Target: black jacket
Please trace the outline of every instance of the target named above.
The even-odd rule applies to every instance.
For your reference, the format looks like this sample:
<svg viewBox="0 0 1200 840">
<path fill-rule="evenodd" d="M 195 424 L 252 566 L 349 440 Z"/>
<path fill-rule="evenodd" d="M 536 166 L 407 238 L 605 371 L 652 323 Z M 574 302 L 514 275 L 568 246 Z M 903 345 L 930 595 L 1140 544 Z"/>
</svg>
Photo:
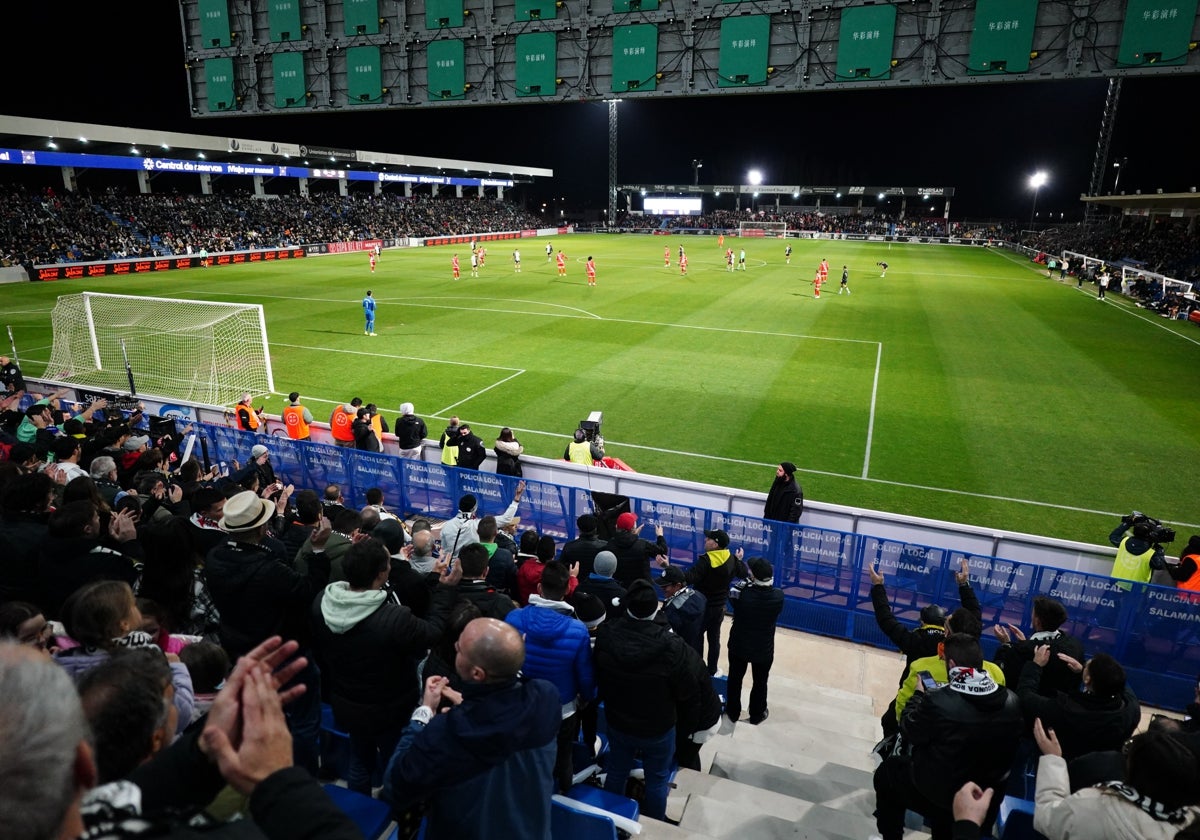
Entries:
<svg viewBox="0 0 1200 840">
<path fill-rule="evenodd" d="M 1082 642 L 1059 630 L 1044 634 L 1035 634 L 1028 639 L 1000 645 L 995 652 L 995 662 L 1003 669 L 1006 686 L 1020 686 L 1023 668 L 1032 661 L 1035 647 L 1045 644 L 1050 646 L 1050 660 L 1042 672 L 1037 690 L 1042 696 L 1052 698 L 1060 692 L 1069 693 L 1076 691 L 1079 685 L 1079 676 L 1058 658 L 1057 654 L 1063 653 L 1083 664 L 1085 657 Z"/>
<path fill-rule="evenodd" d="M 379 440 L 376 436 L 370 422 L 366 420 L 356 418 L 352 423 L 351 427 L 354 439 L 355 449 L 373 452 L 380 452 L 381 448 Z"/>
<path fill-rule="evenodd" d="M 928 692 L 917 692 L 905 707 L 900 726 L 905 742 L 909 745 L 912 780 L 917 790 L 935 805 L 948 811 L 955 793 L 968 781 L 974 781 L 981 787 L 1001 790 L 1013 761 L 1023 726 L 1020 705 L 1016 695 L 1004 687 L 992 684 L 992 691 L 981 694 L 963 693 L 948 685 Z"/>
<path fill-rule="evenodd" d="M 651 620 L 636 620 L 624 615 L 598 625 L 593 653 L 593 665 L 600 698 L 604 701 L 607 724 L 620 732 L 637 737 L 650 737 L 663 734 L 677 723 L 677 710 L 681 710 L 685 718 L 698 719 L 700 713 L 692 710 L 700 704 L 697 684 L 688 665 L 689 657 L 697 655 L 663 623 Z"/>
<path fill-rule="evenodd" d="M 753 663 L 768 663 L 773 661 L 775 628 L 785 602 L 783 590 L 777 587 L 760 586 L 751 584 L 744 587 L 729 601 L 733 616 L 727 648 L 729 656 Z"/>
<path fill-rule="evenodd" d="M 220 642 L 233 658 L 242 655 L 269 637 L 278 634 L 287 639 L 308 640 L 309 612 L 314 599 L 329 581 L 330 560 L 324 552 L 314 554 L 309 562 L 307 574 L 301 574 L 279 554 L 267 547 L 227 540 L 210 551 L 206 561 L 204 576 L 210 593 L 220 615 Z"/>
<path fill-rule="evenodd" d="M 458 440 L 458 456 L 457 467 L 476 470 L 485 461 L 487 453 L 484 443 L 477 435 L 472 433 L 467 435 L 461 435 Z"/>
<path fill-rule="evenodd" d="M 312 604 L 313 643 L 321 670 L 323 689 L 327 689 L 336 722 L 348 732 L 369 732 L 401 726 L 420 700 L 416 666 L 442 634 L 455 597 L 455 587 L 440 585 L 433 591 L 428 618 L 417 618 L 410 609 L 385 599 L 375 611 L 344 632 L 334 633 L 323 616 L 322 603 L 329 596 L 325 593 Z"/>
<path fill-rule="evenodd" d="M 72 593 L 85 584 L 101 580 L 120 580 L 134 586 L 140 577 L 142 550 L 137 540 L 132 540 L 115 549 L 102 545 L 100 540 L 86 537 L 78 538 L 58 538 L 47 535 L 39 548 L 38 571 L 41 584 L 42 598 L 38 603 L 43 607 L 47 618 L 61 618 L 62 605 Z"/>
<path fill-rule="evenodd" d="M 1037 691 L 1042 678 L 1042 668 L 1031 661 L 1023 667 L 1018 692 L 1027 724 L 1031 725 L 1034 719 L 1040 718 L 1046 728 L 1053 729 L 1062 747 L 1063 758 L 1068 761 L 1090 752 L 1103 751 L 1120 751 L 1140 722 L 1141 708 L 1136 696 L 1127 686 L 1121 697 L 1103 698 L 1076 690 L 1066 693 L 1060 692 L 1053 698 L 1042 697 Z"/>
<path fill-rule="evenodd" d="M 914 629 L 909 628 L 895 617 L 891 608 L 885 586 L 881 584 L 874 584 L 870 591 L 876 621 L 879 627 L 906 657 L 905 667 L 901 672 L 899 683 L 903 684 L 910 665 L 917 659 L 938 655 L 938 645 L 945 639 L 944 627 L 923 624 Z M 969 582 L 959 585 L 960 604 L 980 618 L 981 612 L 978 600 Z M 1008 682 L 1006 673 L 1006 685 L 1016 684 Z"/>
<path fill-rule="evenodd" d="M 511 597 L 489 585 L 487 581 L 476 579 L 463 579 L 457 586 L 459 597 L 473 603 L 480 609 L 483 617 L 489 617 L 503 620 L 507 614 L 517 608 L 515 603 Z"/>
<path fill-rule="evenodd" d="M 397 419 L 395 432 L 399 449 L 416 449 L 428 435 L 426 424 L 422 419 L 414 415 L 403 415 Z"/>
<path fill-rule="evenodd" d="M 803 511 L 804 496 L 801 488 L 793 476 L 788 476 L 785 480 L 778 478 L 772 483 L 764 509 L 764 519 L 793 523 L 798 523 Z"/>
<path fill-rule="evenodd" d="M 581 583 L 594 571 L 594 558 L 600 551 L 605 549 L 606 541 L 601 539 L 595 534 L 581 535 L 577 539 L 567 542 L 563 547 L 558 558 L 570 568 L 574 563 L 579 562 L 578 577 Z"/>
<path fill-rule="evenodd" d="M 41 605 L 41 585 L 38 572 L 38 553 L 40 545 L 47 533 L 48 513 L 6 513 L 0 523 L 0 603 L 15 600 L 21 600 Z"/>
<path fill-rule="evenodd" d="M 715 567 L 707 554 L 701 554 L 685 574 L 686 579 L 699 592 L 705 596 L 709 608 L 713 610 L 723 610 L 729 596 L 729 590 L 734 580 L 743 578 L 747 575 L 743 562 L 730 552 L 727 559 Z"/>
<path fill-rule="evenodd" d="M 650 558 L 657 555 L 666 555 L 669 550 L 663 537 L 658 537 L 656 543 L 650 543 L 631 531 L 617 531 L 614 537 L 602 549 L 610 551 L 617 557 L 617 566 L 613 578 L 627 589 L 634 580 L 641 579 L 653 582 L 650 570 Z"/>
<path fill-rule="evenodd" d="M 687 586 L 665 601 L 662 610 L 662 614 L 674 632 L 699 654 L 702 650 L 703 623 L 707 605 L 706 597 L 693 587 Z"/>
</svg>

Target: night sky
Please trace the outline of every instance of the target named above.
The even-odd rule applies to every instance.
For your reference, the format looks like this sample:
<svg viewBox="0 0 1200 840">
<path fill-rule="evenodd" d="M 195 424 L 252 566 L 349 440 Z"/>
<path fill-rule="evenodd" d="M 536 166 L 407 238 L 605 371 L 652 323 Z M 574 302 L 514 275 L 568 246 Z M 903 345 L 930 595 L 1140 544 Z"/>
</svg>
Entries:
<svg viewBox="0 0 1200 840">
<path fill-rule="evenodd" d="M 1083 215 L 1079 196 L 1088 189 L 1106 89 L 1104 80 L 1008 83 L 953 88 L 842 91 L 625 101 L 620 106 L 619 181 L 691 184 L 693 159 L 703 159 L 700 183 L 744 183 L 747 170 L 758 168 L 770 184 L 954 187 L 953 218 L 1028 218 L 1033 203 L 1027 177 L 1039 169 L 1051 176 L 1038 195 L 1038 215 L 1065 213 L 1068 221 Z M 120 4 L 69 4 L 69 14 L 56 2 L 21 3 L 5 10 L 7 49 L 0 52 L 4 86 L 0 114 L 46 118 L 552 168 L 557 175 L 524 190 L 530 205 L 557 198 L 570 207 L 607 207 L 607 106 L 604 102 L 545 105 L 520 105 L 197 119 L 190 114 L 178 4 L 169 0 L 137 0 Z M 1200 184 L 1200 170 L 1195 115 L 1200 96 L 1200 74 L 1125 80 L 1109 160 L 1128 158 L 1120 183 L 1122 190 L 1182 192 Z M 1104 192 L 1111 190 L 1114 171 L 1109 166 Z"/>
</svg>

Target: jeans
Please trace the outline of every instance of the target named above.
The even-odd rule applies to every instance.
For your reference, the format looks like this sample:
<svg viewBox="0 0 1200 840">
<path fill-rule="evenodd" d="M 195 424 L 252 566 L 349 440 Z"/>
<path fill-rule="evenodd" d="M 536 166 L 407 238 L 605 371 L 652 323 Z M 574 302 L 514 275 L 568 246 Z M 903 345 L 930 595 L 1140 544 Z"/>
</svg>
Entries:
<svg viewBox="0 0 1200 840">
<path fill-rule="evenodd" d="M 741 692 L 743 679 L 748 666 L 752 669 L 752 686 L 748 705 L 749 718 L 752 723 L 759 723 L 763 718 L 767 710 L 767 688 L 769 675 L 773 661 L 762 663 L 751 663 L 730 655 L 729 660 L 729 671 L 727 681 L 727 697 L 725 707 L 725 714 L 735 722 L 739 719 L 741 711 Z"/>
<path fill-rule="evenodd" d="M 377 773 L 381 773 L 394 752 L 404 726 L 398 725 L 376 732 L 352 731 L 348 733 L 353 754 L 353 760 L 347 773 L 347 787 L 353 791 L 370 795 Z"/>
<path fill-rule="evenodd" d="M 284 689 L 300 684 L 306 685 L 306 692 L 283 708 L 288 728 L 293 737 L 293 756 L 295 765 L 304 767 L 315 779 L 319 771 L 321 708 L 320 672 L 310 653 L 302 651 L 308 655 L 309 663 Z"/>
<path fill-rule="evenodd" d="M 720 631 L 722 622 L 725 615 L 725 603 L 718 606 L 710 605 L 706 607 L 701 629 L 707 647 L 706 662 L 710 676 L 714 674 L 719 670 L 720 642 Z"/>
<path fill-rule="evenodd" d="M 609 739 L 609 750 L 606 771 L 605 790 L 624 796 L 628 776 L 634 765 L 635 755 L 640 752 L 645 776 L 645 795 L 641 807 L 641 813 L 659 820 L 664 819 L 670 778 L 674 763 L 675 733 L 674 727 L 659 735 L 647 736 L 635 736 L 619 732 L 610 726 L 608 730 Z"/>
</svg>

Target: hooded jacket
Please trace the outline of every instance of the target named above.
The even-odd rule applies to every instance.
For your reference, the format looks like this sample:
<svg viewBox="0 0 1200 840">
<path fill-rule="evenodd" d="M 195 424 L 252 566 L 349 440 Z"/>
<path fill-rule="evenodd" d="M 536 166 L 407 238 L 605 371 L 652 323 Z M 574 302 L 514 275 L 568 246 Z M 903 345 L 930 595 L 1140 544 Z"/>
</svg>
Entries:
<svg viewBox="0 0 1200 840">
<path fill-rule="evenodd" d="M 743 564 L 727 549 L 715 549 L 699 556 L 695 562 L 685 573 L 685 578 L 699 592 L 705 596 L 708 610 L 723 609 L 728 600 L 728 593 L 734 578 L 743 576 L 744 568 L 739 569 Z"/>
<path fill-rule="evenodd" d="M 576 618 L 570 605 L 557 601 L 550 601 L 534 593 L 528 606 L 508 613 L 504 620 L 518 630 L 525 638 L 526 658 L 521 672 L 529 677 L 543 679 L 553 683 L 558 690 L 565 716 L 575 710 L 576 698 L 588 703 L 596 695 L 589 635 L 586 626 Z"/>
<path fill-rule="evenodd" d="M 1031 661 L 1024 666 L 1017 690 L 1024 714 L 1031 726 L 1034 719 L 1040 718 L 1044 726 L 1054 730 L 1062 748 L 1063 757 L 1068 761 L 1090 752 L 1101 751 L 1119 751 L 1140 723 L 1141 712 L 1139 700 L 1127 686 L 1121 696 L 1104 698 L 1087 692 L 1078 691 L 1060 692 L 1053 698 L 1042 697 L 1038 692 L 1043 668 Z"/>
<path fill-rule="evenodd" d="M 776 623 L 784 606 L 784 591 L 764 581 L 747 585 L 735 594 L 730 600 L 733 617 L 727 647 L 728 655 L 752 663 L 769 663 L 773 661 Z"/>
<path fill-rule="evenodd" d="M 421 445 L 428 433 L 426 424 L 421 418 L 411 414 L 406 414 L 398 418 L 396 422 L 396 430 L 397 442 L 400 449 L 414 449 Z"/>
<path fill-rule="evenodd" d="M 369 731 L 393 725 L 405 718 L 419 702 L 419 686 L 416 673 L 417 664 L 441 635 L 455 598 L 454 587 L 440 585 L 433 591 L 428 618 L 417 618 L 409 608 L 389 601 L 384 590 L 353 591 L 346 581 L 329 583 L 312 607 L 313 639 L 336 722 L 348 731 Z"/>
</svg>

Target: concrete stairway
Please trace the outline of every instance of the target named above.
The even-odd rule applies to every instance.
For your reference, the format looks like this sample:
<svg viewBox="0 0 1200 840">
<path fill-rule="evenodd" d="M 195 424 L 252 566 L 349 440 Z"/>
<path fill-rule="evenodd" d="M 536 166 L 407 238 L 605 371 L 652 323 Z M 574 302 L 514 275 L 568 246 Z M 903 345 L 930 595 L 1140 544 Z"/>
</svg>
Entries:
<svg viewBox="0 0 1200 840">
<path fill-rule="evenodd" d="M 680 770 L 668 802 L 668 817 L 679 821 L 678 827 L 643 818 L 644 838 L 684 837 L 720 840 L 864 840 L 874 833 L 872 774 L 877 762 L 870 750 L 880 735 L 878 718 L 871 699 L 859 693 L 771 676 L 768 720 L 758 725 L 725 721 L 721 733 L 705 744 L 702 753 L 702 772 Z M 909 830 L 906 838 L 928 837 L 922 831 Z"/>
</svg>

